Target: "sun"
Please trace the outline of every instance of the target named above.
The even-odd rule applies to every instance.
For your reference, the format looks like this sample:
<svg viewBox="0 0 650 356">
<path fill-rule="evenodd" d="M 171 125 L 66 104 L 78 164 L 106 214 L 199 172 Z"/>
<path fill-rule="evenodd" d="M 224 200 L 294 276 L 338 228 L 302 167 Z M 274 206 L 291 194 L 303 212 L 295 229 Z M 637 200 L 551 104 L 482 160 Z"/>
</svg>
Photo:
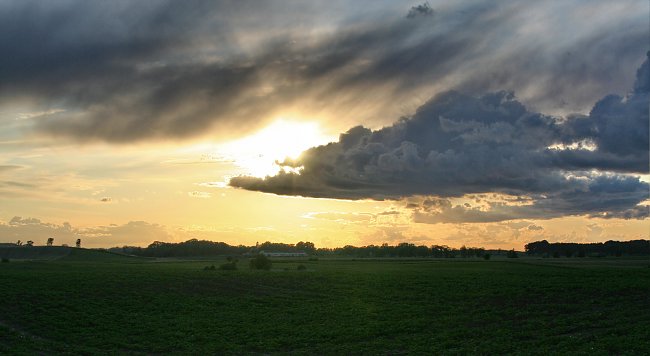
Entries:
<svg viewBox="0 0 650 356">
<path fill-rule="evenodd" d="M 324 144 L 333 141 L 332 137 L 325 135 L 317 122 L 292 120 L 279 118 L 267 127 L 249 136 L 220 145 L 217 150 L 219 154 L 231 160 L 238 166 L 243 169 L 245 174 L 261 178 L 277 174 L 281 168 L 275 161 L 282 161 L 286 158 L 298 158 L 300 154 L 308 148 Z"/>
</svg>

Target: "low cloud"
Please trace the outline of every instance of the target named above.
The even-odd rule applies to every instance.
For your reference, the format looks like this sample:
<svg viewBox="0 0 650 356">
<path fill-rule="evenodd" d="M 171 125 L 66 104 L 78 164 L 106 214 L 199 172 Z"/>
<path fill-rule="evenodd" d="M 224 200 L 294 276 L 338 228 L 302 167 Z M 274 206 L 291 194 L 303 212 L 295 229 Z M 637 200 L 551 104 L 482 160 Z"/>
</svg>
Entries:
<svg viewBox="0 0 650 356">
<path fill-rule="evenodd" d="M 375 131 L 358 125 L 340 136 L 339 141 L 307 150 L 298 159 L 281 162 L 286 168 L 299 169 L 299 173 L 285 172 L 264 179 L 244 176 L 231 178 L 230 186 L 275 194 L 348 199 L 397 200 L 415 196 L 432 196 L 419 202 L 408 202 L 416 222 L 492 222 L 522 218 L 545 219 L 569 215 L 642 219 L 649 216 L 648 206 L 639 204 L 648 198 L 649 185 L 636 176 L 648 172 L 648 103 L 650 96 L 647 80 L 648 60 L 639 69 L 633 91 L 624 96 L 609 95 L 598 101 L 588 115 L 577 115 L 561 118 L 530 111 L 509 92 L 501 91 L 476 97 L 452 91 L 437 95 L 419 108 L 415 114 L 392 125 Z M 487 201 L 488 208 L 453 204 L 451 199 L 479 193 L 496 193 L 527 201 Z"/>
<path fill-rule="evenodd" d="M 6 223 L 0 222 L 0 235 L 3 241 L 11 242 L 32 240 L 37 245 L 44 245 L 48 238 L 52 237 L 56 245 L 64 244 L 73 245 L 77 239 L 82 239 L 82 245 L 89 247 L 102 246 L 102 247 L 126 244 L 147 245 L 154 241 L 171 241 L 173 237 L 164 226 L 140 221 L 132 221 L 122 225 L 110 224 L 112 225 L 81 228 L 75 227 L 66 222 L 59 224 L 44 222 L 36 218 L 24 218 L 16 216 Z"/>
</svg>

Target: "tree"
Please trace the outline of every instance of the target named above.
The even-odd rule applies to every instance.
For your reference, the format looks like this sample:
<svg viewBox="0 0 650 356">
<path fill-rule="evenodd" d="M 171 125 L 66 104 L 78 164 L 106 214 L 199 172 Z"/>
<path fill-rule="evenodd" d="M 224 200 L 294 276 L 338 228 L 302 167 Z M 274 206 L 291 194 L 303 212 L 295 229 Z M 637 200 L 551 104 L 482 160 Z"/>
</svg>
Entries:
<svg viewBox="0 0 650 356">
<path fill-rule="evenodd" d="M 253 269 L 257 269 L 270 270 L 272 264 L 270 259 L 264 255 L 263 254 L 259 254 L 254 257 L 254 258 L 250 260 L 250 268 Z"/>
<path fill-rule="evenodd" d="M 53 244 L 54 238 L 51 237 L 47 239 L 47 246 L 52 246 Z"/>
<path fill-rule="evenodd" d="M 229 256 L 228 258 L 228 262 L 224 264 L 220 265 L 219 269 L 222 270 L 237 270 L 237 264 L 238 260 L 233 258 Z"/>
<path fill-rule="evenodd" d="M 469 257 L 469 255 L 467 247 L 464 244 L 460 249 L 460 253 L 461 257 L 465 258 Z"/>
<path fill-rule="evenodd" d="M 22 241 L 20 240 L 18 240 L 16 244 L 17 246 L 21 246 L 22 245 Z"/>
<path fill-rule="evenodd" d="M 518 256 L 515 250 L 513 249 L 507 252 L 507 257 L 510 258 L 517 258 Z"/>
<path fill-rule="evenodd" d="M 29 247 L 33 246 L 33 244 L 34 242 L 30 240 L 29 240 L 26 242 L 26 246 L 31 246 Z"/>
<path fill-rule="evenodd" d="M 81 239 L 77 239 L 76 242 L 76 247 L 79 248 L 81 247 Z"/>
<path fill-rule="evenodd" d="M 303 251 L 309 254 L 312 254 L 316 251 L 314 243 L 310 242 L 305 242 L 301 241 L 296 244 L 296 249 L 299 251 Z"/>
</svg>

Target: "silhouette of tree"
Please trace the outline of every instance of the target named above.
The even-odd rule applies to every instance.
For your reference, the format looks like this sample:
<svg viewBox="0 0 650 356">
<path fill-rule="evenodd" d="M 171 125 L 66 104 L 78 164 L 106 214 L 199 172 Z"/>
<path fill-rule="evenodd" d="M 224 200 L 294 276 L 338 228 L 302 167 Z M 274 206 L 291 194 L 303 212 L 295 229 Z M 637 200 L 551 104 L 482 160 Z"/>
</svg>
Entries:
<svg viewBox="0 0 650 356">
<path fill-rule="evenodd" d="M 251 269 L 257 269 L 270 270 L 272 263 L 270 259 L 263 254 L 259 254 L 254 257 L 254 258 L 250 260 L 250 265 Z"/>
<path fill-rule="evenodd" d="M 81 239 L 77 239 L 76 242 L 76 247 L 79 248 L 81 247 Z"/>
<path fill-rule="evenodd" d="M 47 239 L 47 246 L 52 246 L 53 244 L 54 238 L 51 237 Z"/>
<path fill-rule="evenodd" d="M 20 240 L 18 240 L 16 244 L 17 246 L 21 246 L 22 245 L 22 241 Z"/>
<path fill-rule="evenodd" d="M 295 246 L 297 250 L 306 252 L 306 253 L 310 254 L 314 252 L 315 252 L 316 249 L 314 243 L 310 242 L 306 242 L 300 241 Z"/>
<path fill-rule="evenodd" d="M 27 246 L 33 246 L 33 242 L 34 243 L 32 240 L 28 240 L 26 243 Z"/>
<path fill-rule="evenodd" d="M 599 256 L 603 257 L 608 255 L 612 256 L 631 255 L 646 255 L 650 254 L 650 241 L 646 240 L 635 240 L 622 242 L 616 241 L 608 241 L 604 243 L 553 243 L 543 240 L 544 241 L 531 242 L 525 246 L 526 253 L 532 255 L 563 255 L 567 257 L 578 256 L 576 257 L 595 256 Z"/>
</svg>

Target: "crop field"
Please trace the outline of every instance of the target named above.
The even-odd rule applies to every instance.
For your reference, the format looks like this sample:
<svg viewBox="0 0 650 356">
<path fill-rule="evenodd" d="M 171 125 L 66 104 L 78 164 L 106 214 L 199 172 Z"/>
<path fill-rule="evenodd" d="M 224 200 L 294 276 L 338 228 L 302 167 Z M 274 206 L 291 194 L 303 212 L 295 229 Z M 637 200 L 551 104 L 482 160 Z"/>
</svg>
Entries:
<svg viewBox="0 0 650 356">
<path fill-rule="evenodd" d="M 449 260 L 425 259 L 361 260 L 342 259 L 298 260 L 274 260 L 270 271 L 249 270 L 246 260 L 242 259 L 236 271 L 205 270 L 206 266 L 222 264 L 225 260 L 191 261 L 142 259 L 89 253 L 73 253 L 55 260 L 43 261 L 11 261 L 0 265 L 0 354 L 64 353 L 77 354 L 478 354 L 524 353 L 529 354 L 650 354 L 650 261 L 646 259 L 604 258 L 600 259 L 456 259 Z"/>
</svg>

